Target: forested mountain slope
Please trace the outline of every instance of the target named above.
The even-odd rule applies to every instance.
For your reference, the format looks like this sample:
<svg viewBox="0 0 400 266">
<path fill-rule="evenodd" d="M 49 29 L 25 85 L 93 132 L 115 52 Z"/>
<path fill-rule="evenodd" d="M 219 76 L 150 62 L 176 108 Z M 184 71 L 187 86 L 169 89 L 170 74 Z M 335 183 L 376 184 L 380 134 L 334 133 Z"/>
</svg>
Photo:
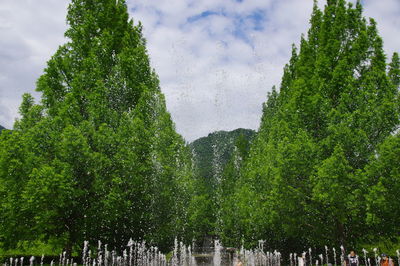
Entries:
<svg viewBox="0 0 400 266">
<path fill-rule="evenodd" d="M 243 136 L 246 140 L 251 141 L 255 134 L 254 130 L 240 128 L 232 131 L 219 131 L 211 133 L 208 136 L 197 139 L 190 144 L 197 170 L 197 175 L 207 179 L 211 179 L 217 174 L 217 171 L 222 170 L 228 162 L 233 153 L 235 141 L 239 136 Z"/>
</svg>

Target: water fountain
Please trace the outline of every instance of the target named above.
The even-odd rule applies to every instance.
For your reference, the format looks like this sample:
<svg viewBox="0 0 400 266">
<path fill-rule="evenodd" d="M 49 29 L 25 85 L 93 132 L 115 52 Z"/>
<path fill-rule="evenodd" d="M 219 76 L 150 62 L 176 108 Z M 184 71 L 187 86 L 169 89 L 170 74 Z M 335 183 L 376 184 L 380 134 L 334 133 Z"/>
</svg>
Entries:
<svg viewBox="0 0 400 266">
<path fill-rule="evenodd" d="M 178 241 L 175 237 L 174 244 L 174 246 L 173 255 L 171 263 L 173 265 L 178 265 Z"/>
<path fill-rule="evenodd" d="M 146 247 L 146 242 L 136 242 L 130 239 L 127 245 L 128 249 L 123 250 L 122 255 L 118 256 L 116 251 L 114 250 L 110 252 L 108 250 L 108 246 L 105 244 L 103 249 L 101 242 L 99 240 L 98 247 L 96 257 L 92 258 L 90 249 L 89 248 L 89 243 L 85 240 L 82 257 L 82 262 L 83 266 L 127 266 L 137 265 L 156 266 L 160 265 L 161 266 L 168 265 L 167 261 L 166 256 L 159 251 L 157 247 Z M 182 265 L 178 259 L 178 255 L 177 248 L 169 265 Z M 73 265 L 73 261 L 69 262 L 69 264 L 64 264 L 64 254 L 60 257 L 61 265 L 66 266 Z M 176 248 L 179 245 L 175 244 Z"/>
<path fill-rule="evenodd" d="M 281 253 L 275 250 L 274 252 L 267 252 L 265 253 L 263 249 L 264 247 L 264 241 L 262 245 L 259 244 L 259 247 L 253 250 L 247 250 L 242 247 L 239 253 L 240 256 L 242 261 L 245 265 L 254 266 L 280 266 L 282 258 L 281 257 Z M 293 260 L 295 261 L 296 256 L 292 256 L 291 258 L 293 264 Z"/>
<path fill-rule="evenodd" d="M 330 265 L 329 264 L 328 249 L 328 248 L 325 244 L 325 248 L 326 260 L 326 264 Z"/>
<path fill-rule="evenodd" d="M 363 247 L 362 251 L 364 255 L 364 261 L 366 265 L 368 265 L 367 256 L 367 252 L 368 254 L 367 249 L 366 251 Z"/>
<path fill-rule="evenodd" d="M 96 249 L 90 248 L 89 241 L 84 241 L 82 256 L 82 265 L 85 266 L 192 266 L 197 266 L 196 260 L 197 256 L 191 247 L 175 239 L 173 250 L 169 259 L 165 255 L 161 253 L 157 247 L 147 245 L 145 241 L 137 242 L 130 239 L 125 250 L 119 253 L 115 250 L 109 251 L 107 244 L 103 244 L 99 241 Z M 215 240 L 213 250 L 201 256 L 207 255 L 210 259 L 208 262 L 201 261 L 199 265 L 231 266 L 236 264 L 239 260 L 246 266 L 279 266 L 284 263 L 280 252 L 276 251 L 264 251 L 265 245 L 265 241 L 259 241 L 258 246 L 254 249 L 246 249 L 242 246 L 240 250 L 233 248 L 224 248 L 219 240 Z M 303 252 L 299 258 L 297 253 L 290 253 L 287 262 L 290 266 L 309 265 L 333 265 L 329 263 L 329 248 L 325 245 L 325 254 L 319 254 L 313 264 L 312 251 L 310 247 L 307 252 Z M 77 266 L 78 264 L 74 262 L 74 258 L 69 258 L 66 252 L 62 252 L 57 260 L 51 260 L 50 266 Z M 381 258 L 378 254 L 378 248 L 373 249 L 374 258 L 372 264 L 366 249 L 362 249 L 364 265 L 368 266 L 375 265 L 379 265 Z M 23 266 L 27 263 L 24 257 L 17 258 L 13 257 L 6 260 L 2 266 Z M 29 266 L 45 265 L 45 257 L 42 255 L 39 261 L 33 255 L 29 258 Z M 345 250 L 341 245 L 341 257 L 342 264 L 345 260 Z M 336 256 L 336 249 L 332 247 L 334 264 L 337 265 Z M 400 250 L 397 250 L 397 259 L 400 264 Z"/>
<path fill-rule="evenodd" d="M 337 249 L 333 248 L 334 261 L 334 265 L 337 266 L 336 255 L 336 250 Z"/>
<path fill-rule="evenodd" d="M 375 261 L 376 265 L 378 265 L 378 259 L 377 248 L 374 248 L 373 251 L 374 251 Z"/>
<path fill-rule="evenodd" d="M 343 246 L 343 245 L 340 246 L 341 252 L 341 258 L 340 256 L 341 260 L 341 265 L 343 265 L 345 260 L 345 250 Z"/>
<path fill-rule="evenodd" d="M 216 266 L 220 266 L 221 264 L 221 251 L 222 247 L 219 241 L 220 240 L 215 240 L 214 244 L 214 248 L 213 265 Z"/>
</svg>

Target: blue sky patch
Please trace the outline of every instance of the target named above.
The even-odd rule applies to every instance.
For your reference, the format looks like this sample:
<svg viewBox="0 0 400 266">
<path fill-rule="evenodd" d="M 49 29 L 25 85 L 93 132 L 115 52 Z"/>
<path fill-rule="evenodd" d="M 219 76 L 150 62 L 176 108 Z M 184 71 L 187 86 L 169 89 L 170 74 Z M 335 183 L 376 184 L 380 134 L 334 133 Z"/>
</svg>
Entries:
<svg viewBox="0 0 400 266">
<path fill-rule="evenodd" d="M 257 10 L 246 16 L 239 16 L 239 15 L 235 17 L 235 29 L 233 33 L 235 37 L 243 40 L 247 43 L 251 45 L 252 42 L 248 35 L 248 32 L 253 31 L 260 31 L 264 30 L 266 22 L 266 11 L 264 10 Z"/>
<path fill-rule="evenodd" d="M 189 17 L 187 20 L 188 23 L 192 23 L 199 20 L 206 18 L 209 16 L 216 15 L 223 15 L 221 14 L 223 13 L 214 11 L 208 10 L 206 11 L 205 11 L 200 14 Z"/>
</svg>

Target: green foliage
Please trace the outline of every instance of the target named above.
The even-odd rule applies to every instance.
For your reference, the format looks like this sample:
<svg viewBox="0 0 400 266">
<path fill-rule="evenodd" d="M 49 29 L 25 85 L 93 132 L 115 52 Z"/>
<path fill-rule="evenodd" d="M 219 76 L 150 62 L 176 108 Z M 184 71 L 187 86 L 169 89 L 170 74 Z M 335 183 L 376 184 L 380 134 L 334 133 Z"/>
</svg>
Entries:
<svg viewBox="0 0 400 266">
<path fill-rule="evenodd" d="M 208 238 L 213 237 L 221 237 L 221 231 L 223 227 L 221 224 L 222 209 L 226 199 L 231 196 L 232 189 L 231 184 L 237 177 L 235 173 L 238 161 L 238 157 L 248 152 L 248 144 L 256 133 L 252 130 L 246 129 L 237 129 L 232 131 L 220 131 L 212 133 L 207 136 L 194 141 L 190 145 L 193 154 L 195 174 L 195 189 L 191 204 L 189 211 L 191 227 L 194 233 L 193 237 L 197 240 L 198 244 L 203 245 Z"/>
<path fill-rule="evenodd" d="M 229 186 L 235 189 L 225 209 L 223 235 L 224 242 L 230 245 L 237 245 L 242 242 L 255 244 L 257 239 L 265 239 L 269 245 L 286 250 L 304 250 L 311 246 L 338 245 L 350 245 L 378 241 L 375 236 L 386 230 L 388 236 L 398 232 L 397 205 L 393 203 L 399 195 L 396 186 L 400 177 L 397 171 L 396 137 L 390 136 L 399 127 L 398 75 L 399 69 L 399 59 L 396 52 L 391 63 L 387 64 L 382 42 L 377 31 L 376 22 L 372 19 L 368 22 L 362 16 L 362 7 L 359 2 L 354 6 L 342 0 L 329 1 L 323 12 L 315 5 L 310 21 L 311 26 L 307 37 L 302 36 L 299 49 L 293 46 L 291 60 L 285 67 L 279 92 L 273 88 L 264 105 L 260 128 L 235 182 Z"/>
<path fill-rule="evenodd" d="M 190 146 L 194 154 L 194 157 L 196 169 L 196 175 L 205 179 L 209 182 L 211 188 L 215 185 L 212 180 L 216 175 L 221 173 L 222 170 L 231 158 L 235 145 L 235 141 L 238 137 L 243 135 L 247 140 L 251 140 L 256 133 L 252 130 L 242 128 L 231 131 L 218 131 L 210 134 L 206 137 L 199 138 L 191 143 Z M 217 173 L 216 164 L 217 162 L 219 165 L 219 172 Z"/>
<path fill-rule="evenodd" d="M 216 222 L 215 212 L 217 211 L 214 200 L 209 193 L 200 193 L 197 195 L 193 195 L 188 213 L 191 214 L 189 218 L 191 227 L 193 231 L 193 236 L 201 246 L 204 242 L 206 237 L 211 236 L 215 236 L 216 234 L 215 230 Z"/>
<path fill-rule="evenodd" d="M 183 139 L 176 132 L 170 116 L 166 109 L 165 100 L 160 90 L 158 78 L 151 68 L 140 24 L 136 25 L 129 19 L 125 1 L 103 0 L 99 1 L 73 0 L 68 9 L 67 22 L 69 27 L 65 34 L 68 39 L 57 51 L 49 61 L 43 75 L 38 80 L 36 89 L 42 93 L 41 104 L 35 104 L 33 97 L 25 93 L 20 109 L 21 119 L 14 124 L 14 131 L 3 131 L 0 138 L 0 243 L 6 248 L 14 247 L 23 241 L 41 241 L 60 240 L 69 254 L 85 240 L 101 240 L 113 247 L 124 247 L 131 237 L 137 240 L 144 240 L 166 250 L 172 245 L 174 237 L 189 238 L 187 210 L 193 188 L 190 152 Z"/>
<path fill-rule="evenodd" d="M 399 203 L 398 199 L 400 168 L 400 135 L 398 134 L 393 136 L 389 136 L 377 149 L 376 153 L 371 160 L 365 171 L 365 175 L 367 184 L 372 184 L 367 190 L 366 201 L 367 199 L 367 222 L 372 225 L 379 234 L 384 237 L 388 237 L 392 239 L 396 238 L 399 228 Z"/>
<path fill-rule="evenodd" d="M 218 215 L 217 220 L 217 233 L 227 246 L 235 246 L 235 239 L 241 236 L 241 231 L 238 226 L 237 208 L 236 205 L 238 201 L 235 194 L 236 184 L 240 176 L 240 171 L 245 160 L 247 159 L 252 138 L 250 138 L 244 134 L 240 134 L 234 141 L 234 148 L 230 159 L 224 169 L 217 190 Z"/>
<path fill-rule="evenodd" d="M 46 243 L 39 241 L 22 241 L 18 244 L 17 248 L 13 249 L 4 250 L 0 248 L 0 259 L 4 261 L 8 260 L 8 258 L 13 257 L 19 256 L 29 257 L 33 256 L 36 257 L 40 257 L 44 254 L 47 256 L 52 256 L 57 257 L 61 254 L 62 250 L 62 245 L 60 245 L 60 239 L 51 239 Z M 81 254 L 74 253 L 73 256 L 78 256 Z"/>
<path fill-rule="evenodd" d="M 40 103 L 36 103 L 31 95 L 25 93 L 20 108 L 21 119 L 15 122 L 13 130 L 2 130 L 0 134 L 0 243 L 3 249 L 16 248 L 29 250 L 31 244 L 40 243 L 44 248 L 61 246 L 70 254 L 86 240 L 107 242 L 111 247 L 123 248 L 131 237 L 158 246 L 164 251 L 169 251 L 175 237 L 186 242 L 196 239 L 200 242 L 213 237 L 221 238 L 225 246 L 254 246 L 260 238 L 281 251 L 303 251 L 310 247 L 329 245 L 359 246 L 379 243 L 392 250 L 400 229 L 399 197 L 400 171 L 399 103 L 400 61 L 397 53 L 387 62 L 375 21 L 363 19 L 361 2 L 353 5 L 343 0 L 330 0 L 322 11 L 315 2 L 307 36 L 302 36 L 298 48 L 293 44 L 291 59 L 284 69 L 279 91 L 274 86 L 264 105 L 259 132 L 241 129 L 230 132 L 216 132 L 187 145 L 176 132 L 159 85 L 158 77 L 151 68 L 141 25 L 130 20 L 124 0 L 73 0 L 68 9 L 67 20 L 69 27 L 65 34 L 67 40 L 50 59 L 44 72 L 37 82 L 37 90 L 43 94 Z"/>
<path fill-rule="evenodd" d="M 396 86 L 398 89 L 400 85 L 400 61 L 399 54 L 394 52 L 391 63 L 389 65 L 389 76 L 394 86 Z"/>
</svg>

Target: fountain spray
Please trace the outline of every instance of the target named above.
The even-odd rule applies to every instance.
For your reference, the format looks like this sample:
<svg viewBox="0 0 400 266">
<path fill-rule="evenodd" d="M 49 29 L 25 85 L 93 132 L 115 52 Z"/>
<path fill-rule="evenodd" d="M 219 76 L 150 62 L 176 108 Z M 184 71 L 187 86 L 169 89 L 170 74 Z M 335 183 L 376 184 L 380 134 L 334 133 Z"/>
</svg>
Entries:
<svg viewBox="0 0 400 266">
<path fill-rule="evenodd" d="M 333 248 L 334 261 L 334 265 L 336 266 L 337 265 L 336 256 L 336 251 L 334 247 Z"/>
<path fill-rule="evenodd" d="M 320 254 L 319 257 L 321 260 L 321 265 L 325 264 L 324 263 L 324 258 L 322 254 Z"/>
<path fill-rule="evenodd" d="M 326 264 L 329 264 L 328 249 L 328 248 L 325 244 L 325 250 L 326 260 Z"/>
<path fill-rule="evenodd" d="M 364 256 L 365 264 L 368 265 L 367 262 L 367 255 L 368 251 L 363 248 L 362 251 L 364 254 Z"/>
<path fill-rule="evenodd" d="M 340 246 L 341 252 L 341 265 L 343 265 L 345 258 L 345 250 L 343 246 L 343 245 Z"/>
<path fill-rule="evenodd" d="M 396 250 L 398 260 L 399 266 L 400 264 L 400 250 Z"/>
<path fill-rule="evenodd" d="M 373 250 L 374 252 L 376 265 L 378 265 L 378 259 L 377 248 L 374 248 Z"/>
</svg>

